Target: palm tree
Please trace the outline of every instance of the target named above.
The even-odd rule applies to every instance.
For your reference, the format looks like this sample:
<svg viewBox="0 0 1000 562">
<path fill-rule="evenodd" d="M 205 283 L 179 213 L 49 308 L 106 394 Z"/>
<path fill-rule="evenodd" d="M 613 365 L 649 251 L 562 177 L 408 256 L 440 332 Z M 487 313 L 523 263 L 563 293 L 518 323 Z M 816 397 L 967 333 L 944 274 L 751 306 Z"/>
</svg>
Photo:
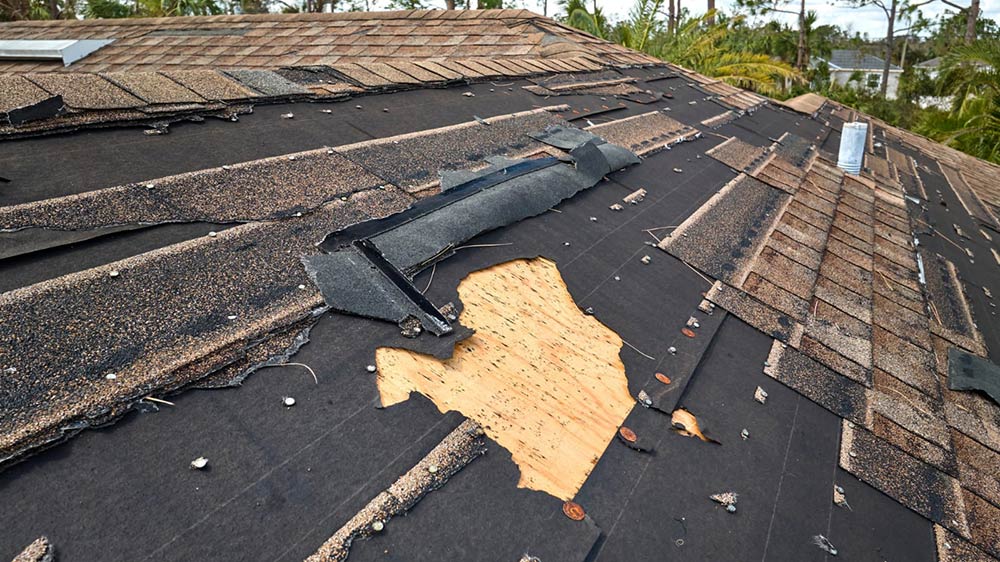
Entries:
<svg viewBox="0 0 1000 562">
<path fill-rule="evenodd" d="M 987 160 L 1000 162 L 1000 40 L 981 39 L 969 45 L 957 47 L 944 59 L 939 80 L 941 94 L 953 96 L 952 109 L 945 115 L 932 113 L 922 124 L 922 132 L 963 151 Z"/>
<path fill-rule="evenodd" d="M 637 0 L 630 11 L 629 18 L 617 26 L 615 30 L 617 42 L 631 49 L 646 52 L 652 39 L 662 30 L 662 22 L 657 18 L 663 6 L 664 0 Z"/>
<path fill-rule="evenodd" d="M 585 0 L 559 0 L 559 4 L 563 6 L 564 10 L 563 20 L 567 25 L 586 32 L 600 38 L 607 38 L 608 34 L 608 23 L 600 7 L 598 7 L 596 0 L 593 0 L 593 6 L 592 10 L 588 10 L 585 4 Z"/>
<path fill-rule="evenodd" d="M 750 89 L 768 95 L 776 95 L 782 91 L 787 80 L 801 80 L 801 75 L 790 65 L 767 55 L 753 53 L 747 50 L 738 50 L 725 44 L 725 40 L 742 21 L 742 16 L 708 25 L 709 19 L 714 17 L 715 13 L 707 13 L 699 17 L 690 19 L 682 24 L 674 34 L 647 52 L 662 59 L 696 71 L 711 77 L 716 77 L 736 86 Z"/>
</svg>

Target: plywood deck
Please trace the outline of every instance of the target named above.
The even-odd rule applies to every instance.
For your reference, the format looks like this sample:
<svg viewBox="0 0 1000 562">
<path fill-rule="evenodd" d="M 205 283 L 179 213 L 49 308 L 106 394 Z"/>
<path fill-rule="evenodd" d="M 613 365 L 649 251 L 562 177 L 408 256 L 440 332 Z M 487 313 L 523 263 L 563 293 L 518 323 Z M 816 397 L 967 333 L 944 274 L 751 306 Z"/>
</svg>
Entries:
<svg viewBox="0 0 1000 562">
<path fill-rule="evenodd" d="M 406 400 L 414 390 L 430 398 L 442 412 L 456 410 L 480 423 L 488 435 L 510 451 L 522 474 L 518 486 L 546 492 L 561 499 L 570 499 L 577 493 L 634 403 L 628 391 L 624 367 L 618 355 L 623 341 L 611 330 L 578 309 L 553 262 L 543 259 L 510 261 L 469 275 L 457 288 L 465 308 L 460 321 L 477 333 L 457 346 L 452 358 L 444 361 L 407 350 L 388 348 L 377 349 L 378 387 L 385 407 Z"/>
</svg>

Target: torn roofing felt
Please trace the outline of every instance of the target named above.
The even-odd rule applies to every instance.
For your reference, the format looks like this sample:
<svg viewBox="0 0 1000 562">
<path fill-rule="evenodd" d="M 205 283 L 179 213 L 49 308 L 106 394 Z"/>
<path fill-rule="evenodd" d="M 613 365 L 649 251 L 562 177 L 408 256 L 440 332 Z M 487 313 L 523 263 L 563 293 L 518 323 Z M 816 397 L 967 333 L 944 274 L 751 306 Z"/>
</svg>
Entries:
<svg viewBox="0 0 1000 562">
<path fill-rule="evenodd" d="M 987 394 L 995 402 L 1000 404 L 1000 366 L 982 358 L 952 346 L 948 353 L 948 363 L 949 367 L 948 386 L 954 390 L 979 390 Z"/>
<path fill-rule="evenodd" d="M 635 154 L 583 131 L 565 128 L 564 136 L 587 140 L 570 151 L 571 163 L 565 163 L 554 157 L 513 161 L 508 165 L 476 177 L 432 200 L 386 220 L 360 225 L 329 237 L 321 246 L 332 253 L 304 257 L 303 262 L 310 276 L 320 289 L 327 304 L 338 311 L 400 323 L 410 317 L 418 318 L 422 327 L 439 336 L 452 331 L 449 320 L 412 285 L 412 276 L 433 263 L 452 254 L 458 245 L 480 234 L 542 213 L 573 195 L 598 183 L 606 174 L 640 162 Z M 556 140 L 560 146 L 573 144 Z"/>
</svg>

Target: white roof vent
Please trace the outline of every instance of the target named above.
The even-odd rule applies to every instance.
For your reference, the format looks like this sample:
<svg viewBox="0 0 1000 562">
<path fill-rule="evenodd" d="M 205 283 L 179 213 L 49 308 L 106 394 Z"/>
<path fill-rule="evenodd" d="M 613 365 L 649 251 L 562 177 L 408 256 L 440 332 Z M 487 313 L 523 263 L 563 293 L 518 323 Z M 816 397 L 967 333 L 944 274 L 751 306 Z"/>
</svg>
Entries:
<svg viewBox="0 0 1000 562">
<path fill-rule="evenodd" d="M 113 39 L 99 39 L 97 40 L 0 40 L 0 60 L 50 60 L 61 61 L 66 66 L 83 58 L 114 41 Z"/>
</svg>

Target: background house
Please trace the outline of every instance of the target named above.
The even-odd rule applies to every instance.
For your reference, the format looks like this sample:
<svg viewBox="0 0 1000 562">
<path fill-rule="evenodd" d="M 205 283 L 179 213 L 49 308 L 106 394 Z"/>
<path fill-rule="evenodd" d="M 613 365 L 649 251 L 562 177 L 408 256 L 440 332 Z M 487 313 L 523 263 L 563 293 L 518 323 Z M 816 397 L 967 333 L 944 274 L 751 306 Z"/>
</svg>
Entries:
<svg viewBox="0 0 1000 562">
<path fill-rule="evenodd" d="M 878 90 L 881 84 L 884 59 L 857 50 L 841 49 L 834 49 L 828 59 L 816 57 L 816 59 L 826 62 L 830 70 L 830 80 L 842 86 L 853 85 L 871 90 Z M 902 67 L 892 64 L 890 68 L 888 85 L 886 94 L 888 99 L 896 99 L 900 77 L 903 71 Z"/>
</svg>

